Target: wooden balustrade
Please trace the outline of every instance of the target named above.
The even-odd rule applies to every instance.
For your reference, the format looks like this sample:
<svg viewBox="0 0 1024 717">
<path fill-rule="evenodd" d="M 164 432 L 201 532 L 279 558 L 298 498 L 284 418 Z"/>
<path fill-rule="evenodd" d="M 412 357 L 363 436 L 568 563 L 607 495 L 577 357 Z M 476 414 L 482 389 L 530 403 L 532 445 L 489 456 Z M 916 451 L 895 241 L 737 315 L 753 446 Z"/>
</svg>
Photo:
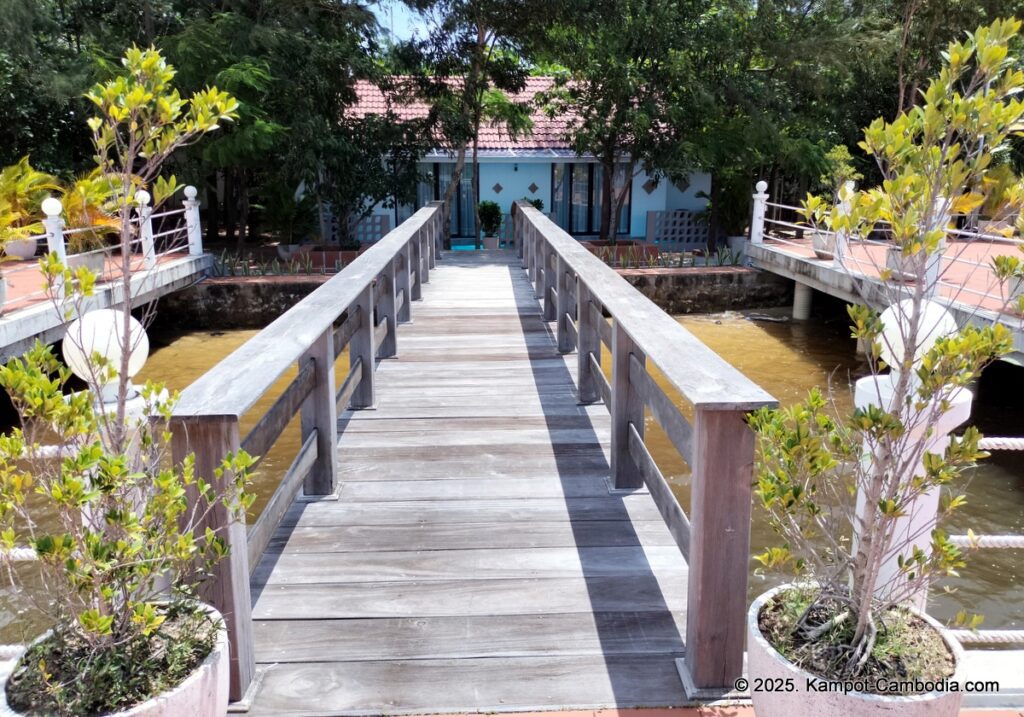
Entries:
<svg viewBox="0 0 1024 717">
<path fill-rule="evenodd" d="M 578 350 L 578 392 L 581 403 L 604 402 L 611 415 L 611 471 L 615 489 L 629 490 L 646 486 L 689 566 L 685 663 L 690 689 L 727 688 L 742 674 L 750 529 L 753 435 L 744 419 L 748 411 L 777 404 L 773 398 L 712 351 L 542 213 L 521 200 L 513 208 L 515 246 L 543 304 L 545 319 L 557 322 L 558 347 L 563 352 Z M 682 509 L 644 442 L 645 417 L 648 412 L 693 470 L 690 517 Z M 650 375 L 655 366 L 668 384 L 692 405 L 695 418 L 692 424 Z M 610 381 L 601 367 L 602 348 L 609 349 L 613 358 Z"/>
<path fill-rule="evenodd" d="M 180 461 L 193 452 L 197 475 L 211 482 L 228 480 L 215 474 L 225 454 L 242 448 L 256 456 L 264 456 L 296 414 L 300 415 L 302 445 L 260 517 L 247 530 L 244 516 L 230 515 L 223 509 L 210 512 L 206 524 L 226 538 L 231 554 L 219 564 L 204 597 L 225 616 L 231 643 L 231 699 L 241 700 L 255 672 L 249 578 L 286 511 L 301 488 L 306 495 L 329 495 L 335 491 L 337 480 L 337 415 L 347 408 L 373 407 L 376 360 L 397 355 L 398 323 L 411 319 L 411 301 L 418 299 L 436 260 L 437 244 L 443 235 L 443 205 L 434 203 L 415 214 L 186 389 L 177 404 L 171 421 L 173 459 Z M 297 374 L 243 440 L 240 436 L 240 420 L 290 367 L 298 365 Z M 350 369 L 336 390 L 335 359 L 348 347 Z"/>
</svg>

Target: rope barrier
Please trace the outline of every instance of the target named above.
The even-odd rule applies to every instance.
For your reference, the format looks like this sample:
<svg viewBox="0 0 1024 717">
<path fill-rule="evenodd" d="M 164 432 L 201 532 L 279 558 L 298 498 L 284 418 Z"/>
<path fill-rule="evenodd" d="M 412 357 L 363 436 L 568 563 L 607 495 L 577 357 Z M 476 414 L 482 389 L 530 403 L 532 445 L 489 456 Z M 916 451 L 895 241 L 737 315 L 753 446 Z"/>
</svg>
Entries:
<svg viewBox="0 0 1024 717">
<path fill-rule="evenodd" d="M 1024 450 L 1024 438 L 1006 437 L 984 437 L 979 442 L 979 448 L 983 450 Z"/>
<path fill-rule="evenodd" d="M 1024 535 L 990 535 L 974 536 L 972 540 L 968 535 L 952 535 L 948 540 L 958 547 L 965 548 L 991 548 L 1014 549 L 1024 549 Z"/>
<path fill-rule="evenodd" d="M 973 630 L 950 630 L 951 635 L 959 642 L 969 644 L 1024 644 L 1024 630 L 988 630 L 974 631 Z"/>
</svg>

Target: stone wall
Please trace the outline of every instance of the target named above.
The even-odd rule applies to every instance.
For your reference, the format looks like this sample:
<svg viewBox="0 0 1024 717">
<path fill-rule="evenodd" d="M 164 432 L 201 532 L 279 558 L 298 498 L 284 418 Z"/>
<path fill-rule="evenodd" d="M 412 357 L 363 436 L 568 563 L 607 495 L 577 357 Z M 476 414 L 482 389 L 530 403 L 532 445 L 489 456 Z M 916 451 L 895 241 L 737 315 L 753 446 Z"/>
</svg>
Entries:
<svg viewBox="0 0 1024 717">
<path fill-rule="evenodd" d="M 666 269 L 660 268 L 619 270 L 620 275 L 669 314 L 710 313 L 722 311 L 772 307 L 786 305 L 792 301 L 792 282 L 770 273 L 744 267 L 695 267 L 691 268 Z"/>
<path fill-rule="evenodd" d="M 155 329 L 188 330 L 220 330 L 264 327 L 330 277 L 322 276 L 276 276 L 272 277 L 236 277 L 210 278 L 159 300 Z M 788 305 L 792 296 L 791 282 L 769 273 L 743 267 L 697 268 L 672 269 L 629 269 L 618 272 L 629 282 L 670 314 L 701 313 Z"/>
</svg>

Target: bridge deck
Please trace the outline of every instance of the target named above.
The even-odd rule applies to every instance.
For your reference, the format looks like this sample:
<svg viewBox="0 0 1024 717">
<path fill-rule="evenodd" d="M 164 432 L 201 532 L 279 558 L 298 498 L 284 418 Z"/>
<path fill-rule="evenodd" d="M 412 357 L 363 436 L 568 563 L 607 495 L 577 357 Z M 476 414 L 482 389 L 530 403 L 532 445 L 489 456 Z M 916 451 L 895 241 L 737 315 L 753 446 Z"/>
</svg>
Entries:
<svg viewBox="0 0 1024 717">
<path fill-rule="evenodd" d="M 251 715 L 321 715 L 519 710 L 679 704 L 686 702 L 673 659 L 682 656 L 687 569 L 649 494 L 611 495 L 608 489 L 608 417 L 604 406 L 578 406 L 572 382 L 576 356 L 561 357 L 525 273 L 509 252 L 449 253 L 437 267 L 414 310 L 414 323 L 401 326 L 398 358 L 383 361 L 378 369 L 377 409 L 345 413 L 339 445 L 341 473 L 337 497 L 293 504 L 252 578 L 256 660 L 265 670 L 251 709 Z"/>
</svg>

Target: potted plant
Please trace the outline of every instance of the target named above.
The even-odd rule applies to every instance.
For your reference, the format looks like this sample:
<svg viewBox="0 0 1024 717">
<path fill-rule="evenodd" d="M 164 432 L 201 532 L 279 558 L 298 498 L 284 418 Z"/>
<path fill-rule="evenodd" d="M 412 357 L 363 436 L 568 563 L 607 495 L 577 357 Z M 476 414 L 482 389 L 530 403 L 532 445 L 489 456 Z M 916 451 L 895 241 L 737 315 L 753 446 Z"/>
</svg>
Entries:
<svg viewBox="0 0 1024 717">
<path fill-rule="evenodd" d="M 107 257 L 104 251 L 108 246 L 108 239 L 119 232 L 120 224 L 115 214 L 117 208 L 116 189 L 110 178 L 98 168 L 77 178 L 63 190 L 62 201 L 67 228 L 65 234 L 68 265 L 73 269 L 83 265 L 96 274 L 103 274 Z"/>
<path fill-rule="evenodd" d="M 227 712 L 227 647 L 223 624 L 216 612 L 198 602 L 201 586 L 227 547 L 221 531 L 209 529 L 206 518 L 215 509 L 238 515 L 252 503 L 245 487 L 253 460 L 243 452 L 225 455 L 215 482 L 197 477 L 191 457 L 175 464 L 168 459 L 166 426 L 173 401 L 159 385 L 134 386 L 131 381 L 145 359 L 149 344 L 141 324 L 132 317 L 130 300 L 116 309 L 86 312 L 97 278 L 84 266 L 73 271 L 50 253 L 40 263 L 52 300 L 64 314 L 75 319 L 67 328 L 62 352 L 88 390 L 72 388 L 72 371 L 41 343 L 0 368 L 0 381 L 20 415 L 20 425 L 0 440 L 0 562 L 19 599 L 30 599 L 47 630 L 27 647 L 0 692 L 15 714 L 222 717 Z M 183 99 L 169 84 L 175 73 L 156 50 L 130 49 L 124 59 L 125 73 L 95 87 L 87 96 L 97 107 L 89 122 L 100 172 L 108 185 L 119 188 L 112 200 L 124 270 L 119 280 L 124 297 L 134 296 L 128 262 L 139 228 L 131 219 L 135 190 L 151 186 L 156 205 L 174 192 L 175 178 L 157 178 L 160 166 L 172 152 L 233 118 L 238 104 L 227 94 L 210 88 Z M 32 571 L 16 569 L 12 562 L 29 553 L 33 558 Z"/>
<path fill-rule="evenodd" d="M 503 219 L 500 206 L 495 202 L 487 200 L 483 200 L 478 205 L 478 214 L 480 221 L 481 229 L 484 235 L 484 249 L 498 249 L 499 237 Z"/>
<path fill-rule="evenodd" d="M 1019 21 L 998 21 L 949 46 L 943 71 L 924 93 L 924 106 L 888 123 L 878 119 L 865 132 L 864 150 L 876 159 L 885 184 L 866 191 L 841 193 L 842 208 L 809 195 L 802 211 L 815 227 L 864 236 L 884 222 L 896 247 L 913 260 L 902 265 L 915 281 L 912 291 L 883 274 L 878 285 L 890 305 L 881 314 L 865 306 L 851 306 L 852 334 L 868 348 L 870 374 L 856 383 L 855 409 L 841 415 L 817 388 L 802 402 L 789 408 L 757 411 L 749 419 L 756 436 L 755 493 L 781 541 L 756 557 L 767 569 L 792 569 L 796 579 L 757 598 L 748 613 L 748 667 L 762 687 L 751 692 L 758 717 L 804 714 L 880 715 L 894 713 L 953 717 L 959 713 L 962 651 L 945 629 L 923 612 L 928 584 L 963 567 L 964 555 L 946 536 L 938 523 L 966 501 L 957 479 L 981 458 L 978 431 L 968 426 L 958 438 L 949 433 L 969 417 L 971 396 L 968 387 L 987 363 L 1011 350 L 1011 332 L 1000 324 L 958 326 L 942 306 L 928 301 L 930 260 L 941 253 L 949 214 L 963 212 L 979 202 L 993 154 L 1001 151 L 1024 111 L 1011 97 L 1024 79 L 1008 49 L 1020 28 Z M 981 128 L 970 119 L 977 112 L 993 119 Z M 981 619 L 961 614 L 957 621 L 973 627 Z M 937 147 L 954 147 L 939 163 Z"/>
<path fill-rule="evenodd" d="M 34 235 L 43 234 L 43 227 L 37 216 L 41 202 L 50 192 L 59 188 L 54 177 L 31 168 L 27 155 L 15 164 L 0 170 L 0 232 L 3 232 L 3 246 L 5 254 L 15 259 L 31 259 L 35 254 L 38 243 Z"/>
</svg>

